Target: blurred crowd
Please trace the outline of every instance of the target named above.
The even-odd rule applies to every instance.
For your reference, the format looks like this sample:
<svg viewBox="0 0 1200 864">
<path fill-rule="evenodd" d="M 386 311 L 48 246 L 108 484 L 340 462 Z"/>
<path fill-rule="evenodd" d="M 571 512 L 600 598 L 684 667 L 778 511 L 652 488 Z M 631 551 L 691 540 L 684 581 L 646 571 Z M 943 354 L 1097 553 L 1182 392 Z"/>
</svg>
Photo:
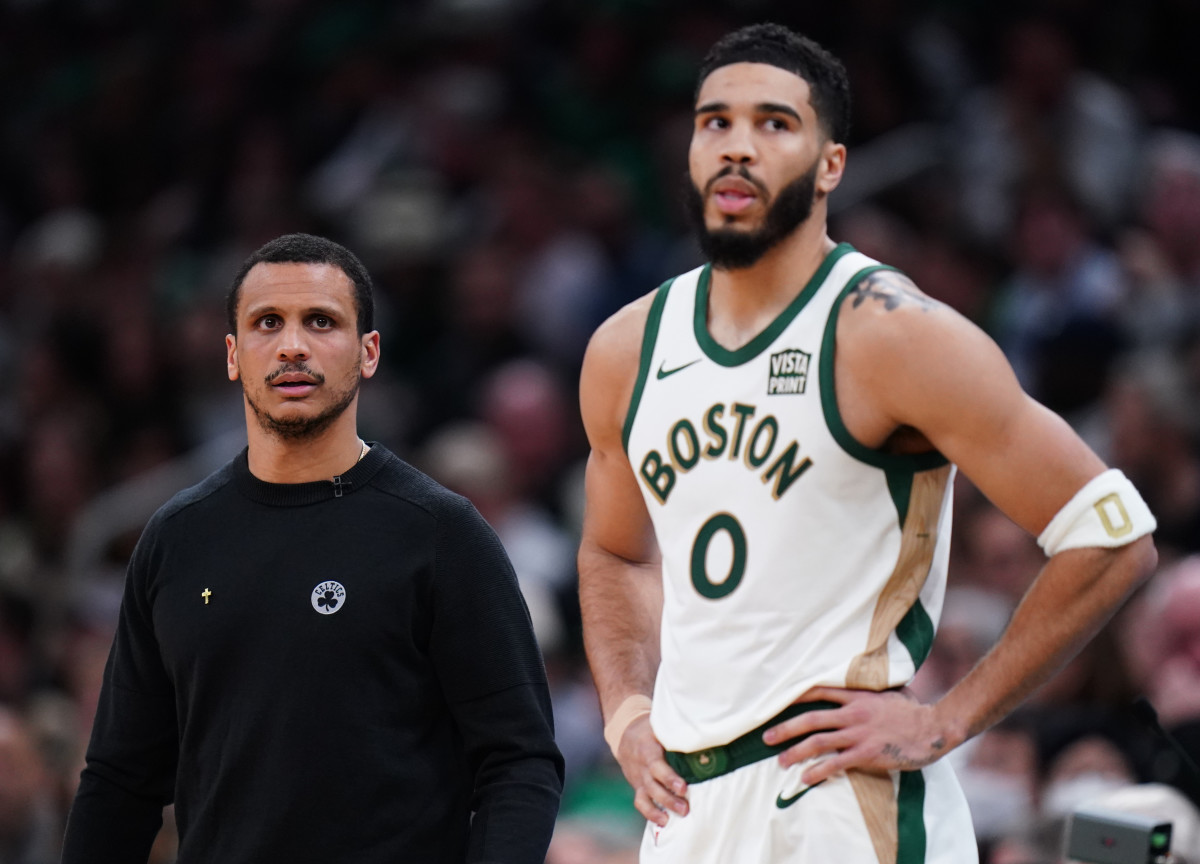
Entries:
<svg viewBox="0 0 1200 864">
<path fill-rule="evenodd" d="M 977 322 L 999 342 L 1028 391 L 1067 419 L 1104 458 L 1135 481 L 1159 519 L 1160 571 L 1088 648 L 1011 719 L 953 754 L 975 817 L 985 864 L 1049 864 L 1062 860 L 1063 819 L 1086 800 L 1173 820 L 1179 860 L 1200 861 L 1200 781 L 1171 741 L 1200 762 L 1200 125 L 1199 4 L 1185 0 L 1047 0 L 1009 3 L 865 0 L 819 5 L 762 0 L 178 0 L 0 0 L 0 864 L 52 862 L 81 763 L 131 547 L 153 509 L 245 446 L 241 390 L 225 379 L 223 296 L 239 262 L 267 239 L 296 230 L 327 235 L 358 252 L 376 279 L 383 368 L 363 390 L 359 429 L 472 500 L 500 535 L 516 566 L 549 668 L 568 783 L 550 864 L 634 862 L 642 823 L 601 737 L 601 720 L 582 654 L 574 568 L 586 451 L 575 400 L 576 377 L 589 333 L 609 313 L 701 260 L 685 228 L 680 203 L 696 66 L 709 45 L 730 27 L 772 19 L 809 33 L 844 58 L 856 98 L 846 181 L 831 199 L 833 237 L 905 270 L 927 292 Z M 937 698 L 991 646 L 1043 559 L 1037 545 L 960 477 L 951 584 L 935 649 L 913 685 L 923 698 Z M 172 861 L 170 813 L 154 860 Z M 1158 711 L 1159 729 L 1133 704 L 1142 696 Z"/>
</svg>

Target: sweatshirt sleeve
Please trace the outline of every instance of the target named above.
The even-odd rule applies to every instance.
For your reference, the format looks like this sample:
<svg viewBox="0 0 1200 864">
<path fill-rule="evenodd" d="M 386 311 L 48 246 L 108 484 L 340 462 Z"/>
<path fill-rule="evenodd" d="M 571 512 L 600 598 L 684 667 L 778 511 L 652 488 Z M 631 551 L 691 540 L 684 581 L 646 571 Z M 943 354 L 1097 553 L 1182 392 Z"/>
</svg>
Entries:
<svg viewBox="0 0 1200 864">
<path fill-rule="evenodd" d="M 147 591 L 150 542 L 144 534 L 129 564 L 117 629 L 105 670 L 104 679 L 80 783 L 68 820 L 62 857 L 63 864 L 95 864 L 145 862 L 162 820 L 162 809 L 172 801 L 178 750 L 174 690 L 164 667 L 151 620 Z"/>
<path fill-rule="evenodd" d="M 466 757 L 474 778 L 473 815 L 467 853 L 469 864 L 543 864 L 558 812 L 563 777 L 563 760 L 554 740 L 551 706 L 545 670 L 529 616 L 509 559 L 493 531 L 464 498 L 439 521 L 431 653 L 451 711 L 463 739 Z"/>
</svg>

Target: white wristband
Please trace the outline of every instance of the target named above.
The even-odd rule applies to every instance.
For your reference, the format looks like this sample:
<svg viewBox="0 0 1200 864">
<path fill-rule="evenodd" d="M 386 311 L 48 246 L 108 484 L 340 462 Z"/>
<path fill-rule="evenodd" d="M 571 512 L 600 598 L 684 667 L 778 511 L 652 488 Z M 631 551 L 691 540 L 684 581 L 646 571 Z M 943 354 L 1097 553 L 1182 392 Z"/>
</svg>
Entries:
<svg viewBox="0 0 1200 864">
<path fill-rule="evenodd" d="M 1091 480 L 1074 495 L 1053 518 L 1039 537 L 1037 542 L 1049 557 L 1068 549 L 1091 547 L 1111 548 L 1125 545 L 1155 530 L 1157 523 L 1145 502 L 1130 481 L 1118 469 L 1109 469 Z"/>
<path fill-rule="evenodd" d="M 615 758 L 622 737 L 630 724 L 639 718 L 650 713 L 651 709 L 651 699 L 643 694 L 635 694 L 626 698 L 610 718 L 604 729 L 604 737 Z"/>
</svg>

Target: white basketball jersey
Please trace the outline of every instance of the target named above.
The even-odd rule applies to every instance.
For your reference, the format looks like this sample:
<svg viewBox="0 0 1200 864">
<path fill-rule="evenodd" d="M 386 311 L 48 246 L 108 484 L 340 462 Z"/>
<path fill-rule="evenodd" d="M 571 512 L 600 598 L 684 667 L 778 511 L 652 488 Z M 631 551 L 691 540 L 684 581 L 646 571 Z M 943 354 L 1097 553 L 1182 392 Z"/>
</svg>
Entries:
<svg viewBox="0 0 1200 864">
<path fill-rule="evenodd" d="M 811 687 L 820 684 L 878 690 L 906 684 L 928 652 L 943 601 L 949 544 L 952 467 L 939 454 L 897 455 L 866 448 L 851 437 L 841 420 L 833 387 L 834 339 L 840 298 L 868 273 L 883 266 L 844 243 L 833 250 L 789 307 L 759 335 L 737 351 L 723 348 L 708 335 L 707 316 L 710 269 L 703 266 L 658 288 L 645 329 L 639 373 L 624 429 L 625 447 L 651 516 L 663 558 L 664 602 L 661 649 L 651 720 L 661 743 L 669 750 L 692 751 L 723 744 L 769 720 Z"/>
</svg>

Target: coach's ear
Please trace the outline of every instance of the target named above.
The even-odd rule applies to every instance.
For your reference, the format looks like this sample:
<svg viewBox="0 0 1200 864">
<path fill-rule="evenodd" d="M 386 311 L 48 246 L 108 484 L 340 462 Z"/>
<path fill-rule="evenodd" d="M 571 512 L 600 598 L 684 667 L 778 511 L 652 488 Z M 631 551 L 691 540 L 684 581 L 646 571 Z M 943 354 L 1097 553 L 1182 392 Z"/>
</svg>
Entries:
<svg viewBox="0 0 1200 864">
<path fill-rule="evenodd" d="M 227 334 L 225 338 L 225 342 L 227 350 L 227 374 L 230 381 L 236 381 L 240 378 L 237 360 L 237 348 L 235 335 Z"/>
<path fill-rule="evenodd" d="M 360 374 L 363 379 L 371 378 L 377 370 L 380 357 L 380 335 L 378 331 L 372 331 L 361 336 L 361 347 Z"/>
</svg>

